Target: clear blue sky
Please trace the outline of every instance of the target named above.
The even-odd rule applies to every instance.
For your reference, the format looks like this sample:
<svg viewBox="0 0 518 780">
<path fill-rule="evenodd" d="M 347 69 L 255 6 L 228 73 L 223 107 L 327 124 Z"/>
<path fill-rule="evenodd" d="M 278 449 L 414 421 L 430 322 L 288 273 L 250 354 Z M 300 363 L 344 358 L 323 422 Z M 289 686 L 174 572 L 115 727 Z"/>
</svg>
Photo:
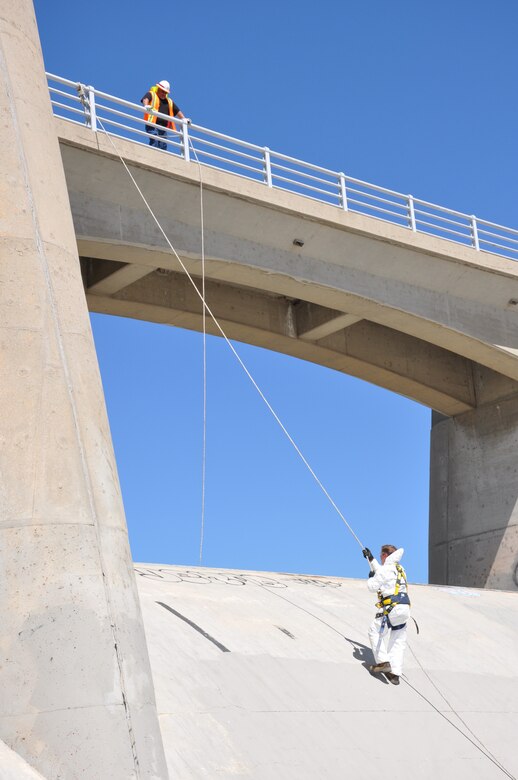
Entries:
<svg viewBox="0 0 518 780">
<path fill-rule="evenodd" d="M 324 0 L 318 3 L 265 0 L 261 3 L 226 0 L 152 5 L 120 0 L 76 4 L 59 0 L 35 0 L 46 70 L 137 102 L 150 85 L 165 77 L 173 84 L 173 98 L 196 123 L 353 176 L 506 225 L 518 228 L 518 119 L 516 97 L 518 6 L 514 0 L 440 0 L 417 3 L 413 0 Z M 408 400 L 330 370 L 245 345 L 237 345 L 243 358 L 361 540 L 376 549 L 384 542 L 405 546 L 407 571 L 413 581 L 427 582 L 429 432 L 431 411 Z M 93 315 L 92 319 L 135 561 L 197 565 L 201 507 L 202 343 L 200 334 L 139 322 Z M 207 505 L 203 565 L 353 576 L 366 574 L 359 548 L 288 444 L 223 342 L 208 338 Z"/>
</svg>

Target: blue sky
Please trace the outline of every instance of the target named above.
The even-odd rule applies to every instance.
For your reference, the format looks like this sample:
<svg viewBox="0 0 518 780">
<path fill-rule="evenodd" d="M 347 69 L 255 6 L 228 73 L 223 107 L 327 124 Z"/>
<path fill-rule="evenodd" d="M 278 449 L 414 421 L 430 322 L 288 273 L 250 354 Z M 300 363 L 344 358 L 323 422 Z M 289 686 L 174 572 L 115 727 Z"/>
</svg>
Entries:
<svg viewBox="0 0 518 780">
<path fill-rule="evenodd" d="M 319 3 L 222 1 L 150 5 L 132 2 L 90 2 L 87 7 L 60 0 L 35 1 L 46 69 L 135 102 L 159 79 L 169 79 L 175 101 L 194 122 L 334 170 L 513 227 L 518 227 L 518 183 L 516 94 L 518 7 L 513 0 L 437 2 L 324 0 Z M 376 549 L 384 542 L 405 546 L 408 577 L 417 582 L 427 581 L 429 432 L 429 409 L 345 375 L 243 344 L 238 351 L 321 479 L 363 542 Z M 92 320 L 135 561 L 197 565 L 201 512 L 202 342 L 200 334 L 140 322 L 93 315 Z M 366 568 L 358 546 L 291 449 L 224 343 L 208 338 L 207 500 L 203 565 L 361 577 Z"/>
</svg>

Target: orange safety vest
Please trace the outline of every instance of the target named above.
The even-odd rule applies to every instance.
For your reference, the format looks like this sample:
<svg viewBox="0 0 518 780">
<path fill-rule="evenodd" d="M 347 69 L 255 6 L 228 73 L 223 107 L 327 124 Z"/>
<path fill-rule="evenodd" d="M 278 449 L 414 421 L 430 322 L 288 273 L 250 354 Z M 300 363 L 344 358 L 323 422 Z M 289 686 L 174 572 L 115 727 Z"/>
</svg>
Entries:
<svg viewBox="0 0 518 780">
<path fill-rule="evenodd" d="M 160 107 L 160 100 L 157 94 L 157 86 L 152 86 L 150 90 L 152 97 L 152 103 L 149 107 L 155 111 L 159 111 Z M 173 102 L 171 98 L 167 97 L 167 100 L 169 108 L 169 114 L 171 121 L 167 125 L 168 129 L 176 130 L 175 122 L 171 119 L 174 117 L 173 106 Z M 147 113 L 144 116 L 144 121 L 151 123 L 156 123 L 158 116 Z"/>
</svg>

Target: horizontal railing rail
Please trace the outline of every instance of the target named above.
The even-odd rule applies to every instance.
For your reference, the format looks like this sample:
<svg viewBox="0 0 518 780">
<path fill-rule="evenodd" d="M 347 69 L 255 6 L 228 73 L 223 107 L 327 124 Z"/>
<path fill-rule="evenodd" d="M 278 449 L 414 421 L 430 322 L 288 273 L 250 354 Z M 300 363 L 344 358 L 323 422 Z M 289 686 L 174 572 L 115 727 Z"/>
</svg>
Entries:
<svg viewBox="0 0 518 780">
<path fill-rule="evenodd" d="M 376 219 L 386 221 L 419 232 L 512 259 L 518 259 L 518 230 L 513 229 L 348 176 L 259 146 L 180 119 L 174 119 L 174 128 L 160 128 L 164 135 L 151 134 L 158 126 L 143 119 L 146 113 L 168 121 L 170 117 L 80 83 L 47 73 L 50 95 L 54 114 L 73 123 L 84 124 L 94 132 L 103 130 L 111 135 L 139 143 L 151 143 L 158 151 L 183 157 L 186 161 L 197 160 L 200 164 L 261 182 L 269 187 L 287 191 Z"/>
</svg>

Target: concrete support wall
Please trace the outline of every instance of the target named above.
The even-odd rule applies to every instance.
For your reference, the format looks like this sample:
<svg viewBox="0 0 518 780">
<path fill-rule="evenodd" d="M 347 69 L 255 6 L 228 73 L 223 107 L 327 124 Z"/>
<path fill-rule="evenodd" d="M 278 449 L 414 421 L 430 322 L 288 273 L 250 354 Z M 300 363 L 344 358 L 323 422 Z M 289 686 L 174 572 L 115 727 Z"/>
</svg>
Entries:
<svg viewBox="0 0 518 780">
<path fill-rule="evenodd" d="M 2 376 L 0 387 L 0 625 L 0 738 L 48 780 L 167 778 L 148 658 L 104 400 L 82 283 L 65 180 L 47 92 L 34 12 L 30 0 L 3 0 L 0 7 L 0 135 L 2 154 L 0 184 L 0 340 Z"/>
<path fill-rule="evenodd" d="M 434 414 L 431 436 L 431 449 L 429 579 L 433 583 L 518 590 L 518 394 L 505 400 L 484 406 L 453 418 L 447 418 Z"/>
</svg>

